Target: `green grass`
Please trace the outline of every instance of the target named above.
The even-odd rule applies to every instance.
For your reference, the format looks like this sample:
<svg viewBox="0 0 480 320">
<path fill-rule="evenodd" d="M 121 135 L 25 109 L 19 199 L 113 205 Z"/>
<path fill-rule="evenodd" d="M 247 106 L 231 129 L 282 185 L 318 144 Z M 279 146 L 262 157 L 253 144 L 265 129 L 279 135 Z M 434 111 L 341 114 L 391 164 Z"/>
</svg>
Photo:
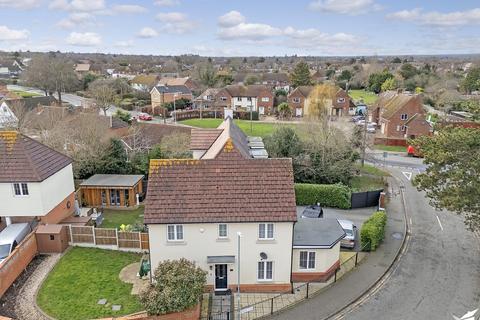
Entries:
<svg viewBox="0 0 480 320">
<path fill-rule="evenodd" d="M 357 176 L 352 178 L 350 182 L 351 186 L 353 192 L 360 192 L 376 190 L 383 189 L 384 187 L 384 183 L 382 177 L 362 176 Z"/>
<path fill-rule="evenodd" d="M 133 285 L 122 282 L 119 278 L 119 273 L 122 268 L 132 263 L 140 261 L 141 256 L 138 254 L 108 250 L 74 247 L 64 255 L 45 280 L 37 296 L 37 303 L 43 311 L 59 320 L 70 320 L 91 319 L 124 315 L 140 311 L 143 309 L 137 297 L 130 294 Z M 115 312 L 111 310 L 111 304 L 118 304 L 122 306 L 120 311 Z M 107 299 L 107 305 L 97 305 L 98 300 L 103 298 Z"/>
<path fill-rule="evenodd" d="M 375 103 L 378 98 L 378 96 L 372 92 L 367 91 L 363 90 L 355 89 L 353 90 L 349 90 L 349 94 L 351 98 L 357 102 L 363 101 L 365 104 L 370 105 L 374 103 Z"/>
<path fill-rule="evenodd" d="M 382 177 L 386 176 L 390 176 L 391 175 L 387 172 L 377 168 L 371 165 L 365 164 L 363 167 L 359 164 L 356 165 L 356 166 L 361 174 L 365 174 L 370 175 Z"/>
<path fill-rule="evenodd" d="M 144 207 L 140 206 L 139 208 L 132 210 L 126 210 L 104 209 L 103 213 L 104 215 L 104 219 L 100 227 L 101 228 L 119 228 L 122 224 L 127 225 L 143 224 Z"/>
<path fill-rule="evenodd" d="M 40 96 L 40 95 L 35 93 L 23 91 L 13 91 L 15 94 L 23 98 L 27 98 Z"/>
<path fill-rule="evenodd" d="M 235 124 L 236 124 L 249 136 L 259 136 L 263 138 L 267 136 L 272 134 L 274 130 L 280 126 L 294 126 L 294 124 L 267 123 L 252 121 L 252 127 L 253 131 L 251 131 L 251 122 L 248 120 L 235 120 Z M 188 120 L 181 121 L 182 124 L 189 125 L 194 127 L 205 128 L 215 128 L 222 123 L 223 119 L 190 119 Z"/>
<path fill-rule="evenodd" d="M 374 148 L 378 150 L 394 152 L 406 152 L 407 150 L 407 148 L 403 146 L 396 146 L 378 145 L 374 145 Z"/>
</svg>

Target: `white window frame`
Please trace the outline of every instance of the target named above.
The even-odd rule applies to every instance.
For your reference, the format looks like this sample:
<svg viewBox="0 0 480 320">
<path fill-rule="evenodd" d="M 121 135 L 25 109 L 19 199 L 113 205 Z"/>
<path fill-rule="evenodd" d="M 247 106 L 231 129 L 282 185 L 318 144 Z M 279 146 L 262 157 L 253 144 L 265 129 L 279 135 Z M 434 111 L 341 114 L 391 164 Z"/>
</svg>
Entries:
<svg viewBox="0 0 480 320">
<path fill-rule="evenodd" d="M 170 242 L 180 242 L 184 241 L 184 230 L 183 225 L 179 224 L 170 224 L 168 225 L 167 226 L 167 241 Z M 170 235 L 169 230 L 170 227 L 173 227 L 173 235 L 174 235 L 173 239 L 170 239 Z M 179 232 L 179 229 L 181 229 L 181 232 Z M 181 234 L 181 237 L 179 237 L 179 234 Z"/>
<path fill-rule="evenodd" d="M 269 97 L 262 97 L 262 102 L 269 102 Z"/>
<path fill-rule="evenodd" d="M 345 101 L 346 101 L 344 97 L 340 97 L 338 98 L 337 99 L 337 103 L 345 103 Z"/>
<path fill-rule="evenodd" d="M 219 239 L 224 239 L 228 238 L 228 225 L 225 223 L 221 223 L 219 224 L 218 225 L 218 230 L 217 234 Z M 221 226 L 225 226 L 225 235 L 221 235 Z"/>
<path fill-rule="evenodd" d="M 292 98 L 293 103 L 300 103 L 301 101 L 301 99 L 297 97 L 293 97 L 295 98 Z"/>
<path fill-rule="evenodd" d="M 299 269 L 304 270 L 314 270 L 316 267 L 316 252 L 314 251 L 300 251 L 299 256 Z M 306 261 L 305 259 L 306 265 L 302 266 L 302 253 L 305 254 L 306 254 Z M 310 264 L 314 263 L 313 264 L 313 265 Z M 313 258 L 312 256 L 313 254 Z"/>
<path fill-rule="evenodd" d="M 401 120 L 407 120 L 408 118 L 408 114 L 401 114 Z"/>
<path fill-rule="evenodd" d="M 14 197 L 24 197 L 29 196 L 29 194 L 28 183 L 13 183 L 12 185 Z M 19 193 L 17 195 L 16 187 L 18 187 L 18 189 Z"/>
<path fill-rule="evenodd" d="M 269 282 L 273 281 L 274 275 L 273 277 L 274 271 L 274 265 L 273 261 L 269 260 L 263 260 L 257 262 L 257 273 L 256 271 L 257 277 L 257 281 L 262 282 Z M 271 267 L 271 274 L 270 278 L 267 278 L 268 265 L 272 266 Z M 261 270 L 263 274 L 263 278 L 259 277 L 259 274 Z"/>
<path fill-rule="evenodd" d="M 406 126 L 404 125 L 403 125 L 400 127 L 400 131 L 403 132 L 407 131 L 406 130 Z"/>
<path fill-rule="evenodd" d="M 242 97 L 237 97 L 237 101 L 242 101 Z"/>
<path fill-rule="evenodd" d="M 275 230 L 274 223 L 260 223 L 258 226 L 258 239 L 261 240 L 274 240 L 275 236 Z M 271 237 L 269 237 L 269 228 L 271 225 Z M 261 235 L 261 231 L 263 231 L 263 238 Z"/>
</svg>

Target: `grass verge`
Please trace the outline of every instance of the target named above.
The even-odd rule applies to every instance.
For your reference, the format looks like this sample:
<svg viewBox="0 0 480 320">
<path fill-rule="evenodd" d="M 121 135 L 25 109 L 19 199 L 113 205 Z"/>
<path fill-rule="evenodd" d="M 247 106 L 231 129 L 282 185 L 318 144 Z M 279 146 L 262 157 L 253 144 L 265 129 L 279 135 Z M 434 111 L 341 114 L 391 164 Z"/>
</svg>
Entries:
<svg viewBox="0 0 480 320">
<path fill-rule="evenodd" d="M 408 149 L 404 146 L 396 146 L 378 145 L 374 145 L 374 148 L 378 150 L 394 152 L 406 152 L 407 150 Z"/>
</svg>

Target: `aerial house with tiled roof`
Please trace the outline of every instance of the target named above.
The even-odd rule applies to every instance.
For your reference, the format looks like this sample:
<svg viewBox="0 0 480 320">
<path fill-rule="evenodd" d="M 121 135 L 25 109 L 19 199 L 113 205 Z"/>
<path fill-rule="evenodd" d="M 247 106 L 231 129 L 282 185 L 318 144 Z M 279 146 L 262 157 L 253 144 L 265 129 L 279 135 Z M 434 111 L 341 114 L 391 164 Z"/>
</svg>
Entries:
<svg viewBox="0 0 480 320">
<path fill-rule="evenodd" d="M 34 140 L 15 131 L 0 131 L 0 189 L 1 204 L 0 209 L 1 225 L 17 222 L 24 222 L 37 219 L 44 223 L 57 223 L 73 213 L 75 197 L 72 164 L 72 159 Z"/>
</svg>

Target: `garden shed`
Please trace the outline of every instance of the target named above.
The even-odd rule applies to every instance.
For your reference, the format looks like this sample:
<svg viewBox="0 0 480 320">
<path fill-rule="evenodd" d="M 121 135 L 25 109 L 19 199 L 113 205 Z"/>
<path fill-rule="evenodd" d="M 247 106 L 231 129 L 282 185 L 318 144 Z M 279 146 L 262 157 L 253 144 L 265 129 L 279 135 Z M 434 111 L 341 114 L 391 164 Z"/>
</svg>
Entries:
<svg viewBox="0 0 480 320">
<path fill-rule="evenodd" d="M 38 252 L 42 254 L 47 253 L 62 253 L 68 246 L 67 226 L 58 224 L 49 224 L 45 225 L 40 225 L 35 232 L 36 238 L 37 240 Z"/>
<path fill-rule="evenodd" d="M 80 184 L 80 198 L 83 206 L 92 207 L 133 207 L 137 206 L 143 197 L 143 175 L 128 175 L 106 174 L 96 174 Z"/>
</svg>

